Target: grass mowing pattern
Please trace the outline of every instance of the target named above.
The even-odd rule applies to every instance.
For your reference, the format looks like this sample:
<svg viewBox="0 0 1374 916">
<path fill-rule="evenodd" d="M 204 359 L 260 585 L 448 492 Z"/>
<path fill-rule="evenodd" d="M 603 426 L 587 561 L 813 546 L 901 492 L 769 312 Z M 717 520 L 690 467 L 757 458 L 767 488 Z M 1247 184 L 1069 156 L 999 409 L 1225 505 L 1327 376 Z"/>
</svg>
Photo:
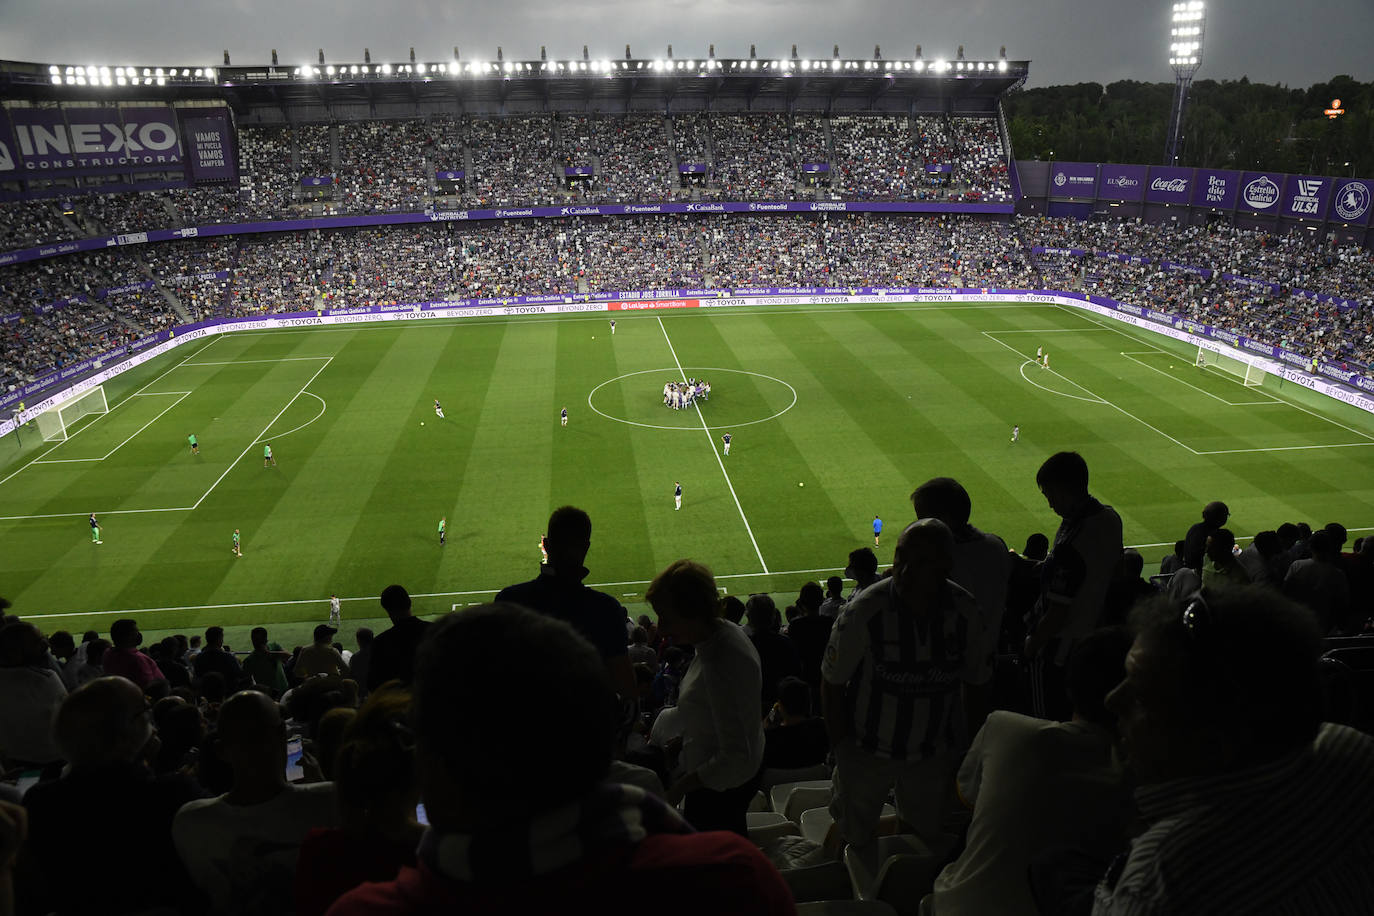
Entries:
<svg viewBox="0 0 1374 916">
<path fill-rule="evenodd" d="M 1217 370 L 1199 370 L 1185 345 L 1051 305 L 872 305 L 841 308 L 735 309 L 618 318 L 614 337 L 604 317 L 375 325 L 235 334 L 182 348 L 107 384 L 110 414 L 85 420 L 65 444 L 41 444 L 32 425 L 0 447 L 0 592 L 46 629 L 106 629 L 119 610 L 137 609 L 145 630 L 321 619 L 330 592 L 361 599 L 344 605 L 346 617 L 375 616 L 379 589 L 399 581 L 419 595 L 418 612 L 437 613 L 534 574 L 547 513 L 566 502 L 588 509 L 595 525 L 588 579 L 635 603 L 647 578 L 684 555 L 708 562 L 731 591 L 788 591 L 843 565 L 847 551 L 869 543 L 875 513 L 888 523 L 879 559 L 888 562 L 915 484 L 935 475 L 956 476 L 972 493 L 974 522 L 1018 547 L 1032 530 L 1052 533 L 1057 522 L 1034 486 L 1034 471 L 1054 450 L 1077 449 L 1089 460 L 1093 492 L 1121 512 L 1129 544 L 1172 545 L 1210 499 L 1225 498 L 1239 536 L 1292 519 L 1368 526 L 1374 518 L 1374 418 L 1273 378 L 1254 389 Z M 671 411 L 661 404 L 662 383 L 678 377 L 683 372 L 712 381 L 713 396 L 697 410 Z M 104 544 L 91 545 L 85 515 L 100 512 Z M 269 440 L 280 465 L 264 470 L 261 445 Z M 1039 346 L 1052 354 L 1048 371 L 1028 361 Z M 243 531 L 244 558 L 229 551 L 235 527 Z M 719 436 L 733 431 L 732 455 L 721 458 Z M 673 481 L 684 487 L 683 511 L 673 510 Z M 439 517 L 448 518 L 448 545 L 437 545 Z M 202 454 L 192 456 L 185 436 L 195 432 Z"/>
</svg>

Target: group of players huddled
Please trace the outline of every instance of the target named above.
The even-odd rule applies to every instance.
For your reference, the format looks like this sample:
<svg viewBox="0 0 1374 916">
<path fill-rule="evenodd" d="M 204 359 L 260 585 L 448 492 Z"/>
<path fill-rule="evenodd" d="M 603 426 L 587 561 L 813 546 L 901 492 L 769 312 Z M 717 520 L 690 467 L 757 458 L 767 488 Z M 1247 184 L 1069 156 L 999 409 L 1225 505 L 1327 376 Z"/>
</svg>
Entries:
<svg viewBox="0 0 1374 916">
<path fill-rule="evenodd" d="M 692 407 L 697 399 L 709 400 L 711 387 L 708 382 L 692 378 L 686 382 L 670 381 L 665 384 L 663 391 L 664 404 L 673 409 L 684 409 Z"/>
</svg>

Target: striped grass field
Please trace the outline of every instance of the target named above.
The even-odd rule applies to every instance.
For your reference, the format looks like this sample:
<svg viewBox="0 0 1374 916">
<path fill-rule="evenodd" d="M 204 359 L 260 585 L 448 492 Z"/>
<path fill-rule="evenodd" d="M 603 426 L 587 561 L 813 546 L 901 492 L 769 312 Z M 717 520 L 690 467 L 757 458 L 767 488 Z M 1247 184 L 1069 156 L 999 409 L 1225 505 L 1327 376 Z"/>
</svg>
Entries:
<svg viewBox="0 0 1374 916">
<path fill-rule="evenodd" d="M 887 564 L 914 485 L 936 475 L 956 476 L 972 493 L 974 522 L 1018 547 L 1032 531 L 1052 533 L 1057 523 L 1034 484 L 1035 469 L 1051 452 L 1075 448 L 1089 460 L 1093 492 L 1121 512 L 1128 542 L 1156 561 L 1211 499 L 1225 499 L 1239 536 L 1289 521 L 1341 521 L 1356 532 L 1374 526 L 1374 418 L 1274 378 L 1254 388 L 1217 369 L 1199 369 L 1185 346 L 1056 305 L 871 305 L 843 307 L 725 309 L 619 317 L 614 337 L 605 316 L 372 325 L 231 334 L 182 347 L 106 385 L 111 412 L 83 422 L 66 443 L 40 443 L 34 427 L 0 441 L 0 592 L 45 629 L 106 629 L 114 616 L 133 611 L 146 631 L 318 620 L 331 592 L 346 598 L 347 619 L 377 616 L 375 597 L 389 582 L 406 584 L 424 615 L 444 612 L 536 572 L 539 537 L 551 508 L 570 503 L 589 510 L 595 526 L 588 576 L 637 610 L 647 580 L 673 559 L 690 556 L 710 565 L 730 592 L 787 592 L 844 566 L 847 551 L 868 544 L 875 514 L 887 524 L 879 556 Z M 663 383 L 686 375 L 711 381 L 713 395 L 696 410 L 672 411 L 661 404 Z M 103 545 L 92 545 L 85 517 L 94 510 L 102 523 Z M 1039 346 L 1051 352 L 1049 370 L 1028 361 Z M 269 441 L 279 465 L 264 469 L 261 449 Z M 233 529 L 242 531 L 244 557 L 230 552 Z M 684 486 L 683 509 L 673 510 L 673 482 Z M 436 539 L 439 518 L 449 521 L 446 546 Z M 724 458 L 719 436 L 733 433 L 732 454 Z M 190 454 L 189 433 L 199 436 L 200 455 Z"/>
</svg>

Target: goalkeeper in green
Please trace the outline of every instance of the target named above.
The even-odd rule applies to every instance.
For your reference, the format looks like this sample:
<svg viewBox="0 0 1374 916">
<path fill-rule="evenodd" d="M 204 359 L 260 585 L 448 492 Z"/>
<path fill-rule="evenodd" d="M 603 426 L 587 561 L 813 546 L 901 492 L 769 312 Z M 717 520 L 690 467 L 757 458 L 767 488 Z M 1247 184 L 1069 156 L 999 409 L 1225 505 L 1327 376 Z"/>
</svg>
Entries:
<svg viewBox="0 0 1374 916">
<path fill-rule="evenodd" d="M 91 513 L 89 517 L 89 524 L 91 531 L 92 543 L 98 545 L 103 543 L 101 536 L 101 530 L 96 517 L 95 513 Z"/>
</svg>

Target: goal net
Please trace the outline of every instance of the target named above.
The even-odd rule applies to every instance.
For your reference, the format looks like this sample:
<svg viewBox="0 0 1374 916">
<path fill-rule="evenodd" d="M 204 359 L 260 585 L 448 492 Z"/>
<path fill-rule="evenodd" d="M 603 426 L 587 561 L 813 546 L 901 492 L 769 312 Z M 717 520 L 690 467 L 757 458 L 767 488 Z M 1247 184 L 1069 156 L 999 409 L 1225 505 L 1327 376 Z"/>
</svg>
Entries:
<svg viewBox="0 0 1374 916">
<path fill-rule="evenodd" d="M 103 386 L 96 386 L 75 399 L 45 411 L 35 418 L 35 423 L 44 441 L 63 441 L 69 437 L 80 420 L 84 417 L 109 413 Z"/>
<path fill-rule="evenodd" d="M 1246 387 L 1259 387 L 1263 382 L 1266 374 L 1264 369 L 1248 361 L 1228 356 L 1199 347 L 1196 360 L 1198 366 L 1215 368 L 1239 378 Z"/>
</svg>

